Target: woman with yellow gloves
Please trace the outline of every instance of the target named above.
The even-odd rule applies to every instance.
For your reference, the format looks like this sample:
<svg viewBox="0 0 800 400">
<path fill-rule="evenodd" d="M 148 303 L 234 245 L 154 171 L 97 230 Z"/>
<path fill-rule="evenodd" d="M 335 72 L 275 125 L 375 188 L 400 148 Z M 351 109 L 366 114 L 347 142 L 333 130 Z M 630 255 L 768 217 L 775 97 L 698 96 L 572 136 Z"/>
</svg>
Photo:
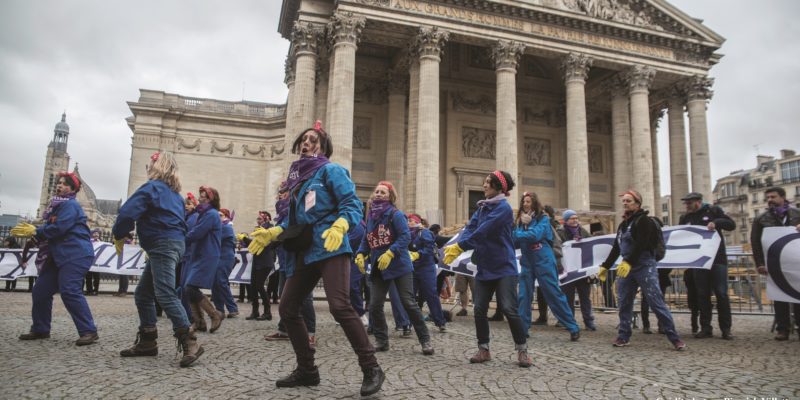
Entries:
<svg viewBox="0 0 800 400">
<path fill-rule="evenodd" d="M 38 227 L 28 223 L 21 223 L 10 230 L 12 236 L 36 239 L 39 243 L 37 260 L 38 278 L 32 290 L 32 324 L 30 332 L 19 336 L 19 340 L 34 340 L 50 338 L 53 295 L 58 292 L 77 329 L 80 338 L 75 342 L 78 346 L 94 344 L 98 339 L 97 330 L 89 307 L 82 290 L 84 277 L 94 262 L 94 253 L 90 239 L 90 233 L 83 210 L 75 198 L 82 184 L 75 173 L 60 172 L 56 186 L 56 192 L 42 216 L 44 224 Z"/>
<path fill-rule="evenodd" d="M 518 355 L 518 366 L 527 368 L 531 366 L 531 360 L 527 353 L 527 338 L 523 323 L 518 313 L 517 287 L 519 276 L 513 240 L 514 217 L 512 209 L 506 198 L 515 185 L 513 179 L 509 173 L 497 170 L 487 176 L 483 184 L 485 199 L 478 202 L 478 209 L 473 215 L 456 243 L 444 248 L 444 264 L 452 264 L 461 253 L 467 250 L 473 250 L 472 261 L 477 267 L 474 296 L 474 317 L 479 351 L 469 359 L 471 363 L 482 363 L 491 360 L 489 348 L 490 338 L 490 328 L 487 316 L 489 302 L 495 292 L 503 313 L 507 318 Z"/>
<path fill-rule="evenodd" d="M 660 287 L 656 265 L 655 250 L 658 240 L 657 235 L 662 233 L 648 215 L 648 211 L 641 208 L 642 196 L 636 190 L 628 190 L 620 195 L 624 213 L 610 254 L 602 264 L 598 276 L 601 281 L 605 281 L 608 271 L 621 254 L 622 260 L 616 268 L 619 311 L 619 321 L 618 336 L 612 344 L 616 347 L 628 346 L 632 332 L 631 325 L 634 299 L 639 286 L 642 294 L 655 314 L 668 339 L 678 351 L 685 350 L 686 346 L 676 331 L 671 314 L 665 303 Z"/>
<path fill-rule="evenodd" d="M 374 335 L 377 343 L 376 351 L 385 351 L 389 350 L 388 331 L 384 311 L 384 302 L 391 283 L 394 282 L 399 294 L 403 307 L 407 313 L 416 332 L 424 355 L 434 354 L 429 332 L 420 309 L 414 298 L 413 283 L 412 254 L 407 250 L 412 239 L 405 214 L 394 206 L 398 194 L 390 182 L 380 181 L 374 190 L 368 208 L 366 234 L 359 247 L 355 262 L 363 273 L 367 255 L 373 267 L 370 274 L 371 288 L 369 306 L 370 317 Z"/>
<path fill-rule="evenodd" d="M 362 218 L 361 203 L 355 192 L 355 186 L 345 168 L 328 160 L 333 152 L 333 142 L 318 120 L 314 127 L 303 131 L 293 143 L 292 152 L 301 156 L 290 167 L 287 183 L 290 199 L 289 215 L 280 225 L 267 229 L 260 228 L 251 234 L 253 240 L 248 247 L 252 254 L 258 254 L 285 230 L 287 234 L 281 237 L 284 249 L 294 249 L 287 254 L 286 280 L 279 306 L 279 314 L 284 322 L 297 359 L 297 368 L 288 376 L 275 382 L 277 387 L 315 386 L 320 382 L 319 372 L 314 363 L 315 349 L 310 345 L 306 326 L 300 312 L 303 301 L 314 289 L 321 277 L 332 316 L 341 326 L 358 358 L 364 376 L 360 395 L 367 396 L 379 391 L 385 378 L 361 320 L 349 301 L 349 282 L 351 249 L 346 236 L 350 227 L 359 223 Z"/>
</svg>

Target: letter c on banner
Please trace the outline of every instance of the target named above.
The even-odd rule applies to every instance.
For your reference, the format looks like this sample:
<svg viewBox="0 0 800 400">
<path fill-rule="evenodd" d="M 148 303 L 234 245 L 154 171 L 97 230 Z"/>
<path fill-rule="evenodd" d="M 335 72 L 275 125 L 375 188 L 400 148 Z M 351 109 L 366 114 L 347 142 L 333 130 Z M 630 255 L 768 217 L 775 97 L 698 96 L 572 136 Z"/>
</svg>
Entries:
<svg viewBox="0 0 800 400">
<path fill-rule="evenodd" d="M 788 295 L 800 301 L 800 292 L 790 284 L 784 275 L 781 269 L 780 260 L 783 249 L 787 244 L 795 240 L 800 240 L 800 233 L 793 233 L 780 238 L 773 243 L 769 248 L 767 254 L 767 266 L 769 275 L 780 289 Z"/>
</svg>

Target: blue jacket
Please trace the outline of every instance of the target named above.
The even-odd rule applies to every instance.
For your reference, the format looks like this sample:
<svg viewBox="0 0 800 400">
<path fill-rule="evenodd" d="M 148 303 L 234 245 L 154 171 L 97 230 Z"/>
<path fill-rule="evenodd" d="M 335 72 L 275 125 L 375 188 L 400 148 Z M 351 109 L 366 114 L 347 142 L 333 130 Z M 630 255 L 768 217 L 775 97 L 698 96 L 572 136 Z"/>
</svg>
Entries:
<svg viewBox="0 0 800 400">
<path fill-rule="evenodd" d="M 473 250 L 472 261 L 477 267 L 476 280 L 493 280 L 505 277 L 518 275 L 516 264 L 516 258 L 512 236 L 513 222 L 514 218 L 512 208 L 506 200 L 498 203 L 482 205 L 472 216 L 458 243 L 463 250 Z"/>
<path fill-rule="evenodd" d="M 371 273 L 373 275 L 380 273 L 383 280 L 391 280 L 412 272 L 412 264 L 408 250 L 411 238 L 405 215 L 400 211 L 393 207 L 382 214 L 377 220 L 368 217 L 366 229 L 366 234 L 360 245 L 358 252 L 364 254 L 369 254 L 369 262 L 373 267 Z M 394 257 L 386 270 L 380 271 L 377 267 L 379 257 L 388 250 L 392 250 Z"/>
<path fill-rule="evenodd" d="M 358 249 L 362 242 L 366 233 L 366 223 L 362 220 L 363 221 L 353 227 L 351 227 L 348 233 L 348 239 L 351 249 Z M 354 261 L 355 257 L 351 257 L 351 267 L 357 267 Z"/>
<path fill-rule="evenodd" d="M 166 239 L 184 240 L 187 232 L 187 226 L 184 216 L 183 200 L 180 194 L 172 190 L 167 184 L 160 180 L 150 180 L 137 189 L 120 208 L 118 216 L 112 230 L 114 237 L 118 239 L 127 236 L 135 225 L 140 245 L 146 251 L 152 248 L 158 241 Z"/>
<path fill-rule="evenodd" d="M 191 230 L 197 223 L 199 215 L 197 211 L 192 211 L 184 217 L 187 228 L 187 232 Z M 185 238 L 185 250 L 183 255 L 180 261 L 184 264 L 188 261 L 189 257 L 193 250 L 192 243 L 189 242 L 188 238 Z"/>
<path fill-rule="evenodd" d="M 51 212 L 48 218 L 43 225 L 36 228 L 36 238 L 40 240 L 47 240 L 51 258 L 58 267 L 84 257 L 94 257 L 90 231 L 86 222 L 86 217 L 79 203 L 73 198 L 56 206 Z"/>
<path fill-rule="evenodd" d="M 534 219 L 527 226 L 520 223 L 516 226 L 513 234 L 515 247 L 519 247 L 521 251 L 521 264 L 523 268 L 529 268 L 547 266 L 556 269 L 556 260 L 552 248 L 553 232 L 548 215 L 542 215 Z"/>
<path fill-rule="evenodd" d="M 221 222 L 218 211 L 212 207 L 205 212 L 199 215 L 196 223 L 189 232 L 186 238 L 192 249 L 182 270 L 183 285 L 190 285 L 208 289 L 212 287 L 220 256 L 221 242 Z"/>
<path fill-rule="evenodd" d="M 236 247 L 237 240 L 234 231 L 233 224 L 229 223 L 227 224 L 221 224 L 221 239 L 219 263 L 217 268 L 224 271 L 226 276 L 229 276 L 234 267 Z"/>
<path fill-rule="evenodd" d="M 436 251 L 435 238 L 432 232 L 427 229 L 421 227 L 411 231 L 412 238 L 410 250 L 418 252 L 420 257 L 412 264 L 415 270 L 420 268 L 432 266 L 436 265 L 436 260 L 433 253 Z"/>
<path fill-rule="evenodd" d="M 323 232 L 329 228 L 340 217 L 345 219 L 351 228 L 356 225 L 362 220 L 362 208 L 360 199 L 356 196 L 355 187 L 347 170 L 338 164 L 330 163 L 322 167 L 310 178 L 301 184 L 299 190 L 292 194 L 291 199 L 296 214 L 294 218 L 297 224 L 313 224 L 312 245 L 303 255 L 303 262 L 308 265 L 336 256 L 344 254 L 353 254 L 349 242 L 345 240 L 338 250 L 329 253 L 324 247 L 324 241 L 321 237 Z M 287 254 L 285 273 L 291 277 L 294 271 L 295 257 L 291 254 Z M 288 227 L 291 218 L 287 218 L 280 224 L 284 229 Z"/>
</svg>

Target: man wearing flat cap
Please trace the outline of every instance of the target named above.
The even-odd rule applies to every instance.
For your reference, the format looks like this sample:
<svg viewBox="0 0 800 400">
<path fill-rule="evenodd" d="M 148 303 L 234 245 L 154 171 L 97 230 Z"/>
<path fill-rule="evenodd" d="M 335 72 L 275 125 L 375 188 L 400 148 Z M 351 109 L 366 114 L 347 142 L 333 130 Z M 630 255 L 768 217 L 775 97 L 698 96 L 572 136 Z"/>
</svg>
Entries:
<svg viewBox="0 0 800 400">
<path fill-rule="evenodd" d="M 724 237 L 721 230 L 732 231 L 736 226 L 735 222 L 718 206 L 703 203 L 702 193 L 692 192 L 681 198 L 686 208 L 686 214 L 680 217 L 679 225 L 699 225 L 706 226 L 709 231 L 716 230 L 719 234 L 721 241 L 711 269 L 694 269 L 689 272 L 693 277 L 700 314 L 700 329 L 693 337 L 700 339 L 713 337 L 713 329 L 711 325 L 712 313 L 711 295 L 712 290 L 717 300 L 718 323 L 724 340 L 732 340 L 731 328 L 732 324 L 730 301 L 728 293 L 728 275 L 727 258 Z"/>
</svg>

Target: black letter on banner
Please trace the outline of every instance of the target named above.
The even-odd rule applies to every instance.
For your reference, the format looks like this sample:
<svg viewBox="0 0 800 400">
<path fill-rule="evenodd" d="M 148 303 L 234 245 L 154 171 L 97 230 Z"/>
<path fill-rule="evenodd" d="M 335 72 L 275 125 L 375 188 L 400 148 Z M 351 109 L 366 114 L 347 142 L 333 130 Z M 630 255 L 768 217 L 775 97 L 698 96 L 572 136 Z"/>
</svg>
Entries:
<svg viewBox="0 0 800 400">
<path fill-rule="evenodd" d="M 767 253 L 767 264 L 769 275 L 780 289 L 788 295 L 800 301 L 800 291 L 791 286 L 783 273 L 780 263 L 780 257 L 783 249 L 789 242 L 800 239 L 800 233 L 793 233 L 777 239 L 770 247 Z"/>
<path fill-rule="evenodd" d="M 242 276 L 248 264 L 247 257 L 248 251 L 243 250 L 238 252 L 239 255 L 242 262 L 240 264 L 239 270 L 233 281 L 241 283 L 251 283 L 252 279 L 246 281 L 242 280 Z"/>
<path fill-rule="evenodd" d="M 594 264 L 593 247 L 600 245 L 608 245 L 613 246 L 615 238 L 604 238 L 590 241 L 580 241 L 572 243 L 572 248 L 577 248 L 581 250 L 581 269 L 597 265 L 598 264 Z"/>
</svg>

